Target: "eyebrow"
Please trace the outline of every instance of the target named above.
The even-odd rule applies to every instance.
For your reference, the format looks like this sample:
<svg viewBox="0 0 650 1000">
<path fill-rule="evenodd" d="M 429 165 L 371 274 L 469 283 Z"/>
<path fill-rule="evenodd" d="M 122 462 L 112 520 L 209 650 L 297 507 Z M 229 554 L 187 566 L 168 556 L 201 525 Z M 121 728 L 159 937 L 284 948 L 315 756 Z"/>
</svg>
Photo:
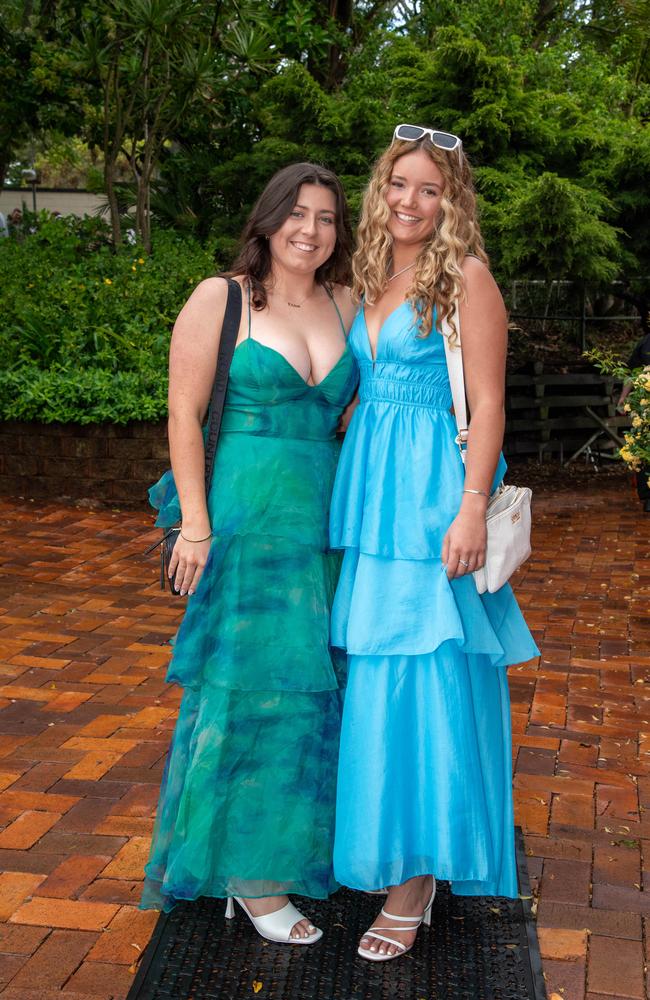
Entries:
<svg viewBox="0 0 650 1000">
<path fill-rule="evenodd" d="M 434 186 L 439 187 L 441 186 L 440 182 L 433 180 L 423 182 L 421 186 Z M 399 175 L 393 174 L 391 179 L 396 179 L 405 181 L 407 179 L 403 175 Z"/>
<path fill-rule="evenodd" d="M 335 211 L 331 210 L 323 209 L 317 210 L 322 214 L 326 214 L 335 215 Z M 307 206 L 297 203 L 293 208 L 301 208 L 309 211 L 309 206 Z"/>
</svg>

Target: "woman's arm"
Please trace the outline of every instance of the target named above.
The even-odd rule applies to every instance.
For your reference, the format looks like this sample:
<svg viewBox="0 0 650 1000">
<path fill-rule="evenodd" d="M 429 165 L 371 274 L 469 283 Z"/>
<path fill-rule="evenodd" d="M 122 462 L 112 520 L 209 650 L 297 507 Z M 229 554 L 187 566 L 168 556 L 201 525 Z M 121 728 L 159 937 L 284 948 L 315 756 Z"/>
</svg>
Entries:
<svg viewBox="0 0 650 1000">
<path fill-rule="evenodd" d="M 341 434 L 346 432 L 352 418 L 354 412 L 359 402 L 359 396 L 357 391 L 351 401 L 341 415 L 337 429 L 337 433 Z"/>
<path fill-rule="evenodd" d="M 197 286 L 178 316 L 171 339 L 169 365 L 169 409 L 168 432 L 171 462 L 182 514 L 182 534 L 174 547 L 169 572 L 181 594 L 195 592 L 209 552 L 211 531 L 204 485 L 205 461 L 202 426 L 209 404 L 216 367 L 220 337 L 227 297 L 227 283 L 223 278 L 208 278 Z M 189 542 L 185 539 L 206 539 L 201 542 Z"/>
<path fill-rule="evenodd" d="M 626 412 L 623 407 L 623 405 L 632 390 L 632 381 L 631 379 L 623 383 L 620 395 L 616 404 L 616 411 L 622 414 Z"/>
<path fill-rule="evenodd" d="M 504 405 L 507 338 L 507 316 L 501 294 L 488 268 L 475 257 L 467 257 L 463 265 L 468 299 L 459 303 L 462 348 L 467 396 L 471 415 L 466 456 L 465 488 L 482 491 L 478 494 L 464 493 L 458 515 L 450 527 L 444 540 L 442 557 L 450 578 L 472 572 L 484 565 L 487 536 L 485 517 L 488 499 L 503 440 L 505 421 Z"/>
</svg>

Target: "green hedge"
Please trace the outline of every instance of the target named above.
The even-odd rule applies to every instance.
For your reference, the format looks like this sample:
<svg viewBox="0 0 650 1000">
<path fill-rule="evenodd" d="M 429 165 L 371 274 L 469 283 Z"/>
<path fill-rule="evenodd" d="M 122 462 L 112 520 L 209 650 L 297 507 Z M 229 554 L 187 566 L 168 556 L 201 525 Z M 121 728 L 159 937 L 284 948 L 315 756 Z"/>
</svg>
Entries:
<svg viewBox="0 0 650 1000">
<path fill-rule="evenodd" d="M 126 423 L 131 420 L 155 420 L 167 415 L 167 357 L 171 328 L 178 312 L 194 285 L 216 271 L 212 253 L 192 238 L 167 231 L 156 234 L 151 256 L 147 256 L 136 246 L 127 246 L 114 253 L 104 224 L 94 219 L 78 219 L 40 219 L 35 231 L 19 239 L 0 239 L 0 278 L 3 306 L 0 322 L 0 419 L 89 423 L 102 422 Z"/>
</svg>

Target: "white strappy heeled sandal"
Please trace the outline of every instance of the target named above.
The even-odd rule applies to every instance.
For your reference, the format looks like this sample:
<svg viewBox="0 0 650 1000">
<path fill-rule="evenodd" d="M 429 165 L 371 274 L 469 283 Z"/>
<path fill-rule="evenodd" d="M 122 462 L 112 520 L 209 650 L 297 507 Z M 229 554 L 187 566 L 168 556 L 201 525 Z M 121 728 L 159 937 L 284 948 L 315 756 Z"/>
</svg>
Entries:
<svg viewBox="0 0 650 1000">
<path fill-rule="evenodd" d="M 368 948 L 364 948 L 359 945 L 358 954 L 362 957 L 372 961 L 385 961 L 400 957 L 410 951 L 415 941 L 409 947 L 399 941 L 387 936 L 382 932 L 391 931 L 395 932 L 416 931 L 422 923 L 431 926 L 431 912 L 436 890 L 436 882 L 434 877 L 431 896 L 422 914 L 418 916 L 401 916 L 389 913 L 383 907 L 380 914 L 391 920 L 397 922 L 399 926 L 372 927 L 365 933 L 363 937 L 373 937 L 396 947 L 400 950 L 393 954 L 374 952 Z"/>
<path fill-rule="evenodd" d="M 290 901 L 278 910 L 268 914 L 256 917 L 248 909 L 245 899 L 238 897 L 228 897 L 225 915 L 226 919 L 233 919 L 235 915 L 234 900 L 238 903 L 250 920 L 259 934 L 264 938 L 273 942 L 300 945 L 313 944 L 322 937 L 322 930 L 317 928 L 307 937 L 292 937 L 291 932 L 296 923 L 306 918 Z"/>
</svg>

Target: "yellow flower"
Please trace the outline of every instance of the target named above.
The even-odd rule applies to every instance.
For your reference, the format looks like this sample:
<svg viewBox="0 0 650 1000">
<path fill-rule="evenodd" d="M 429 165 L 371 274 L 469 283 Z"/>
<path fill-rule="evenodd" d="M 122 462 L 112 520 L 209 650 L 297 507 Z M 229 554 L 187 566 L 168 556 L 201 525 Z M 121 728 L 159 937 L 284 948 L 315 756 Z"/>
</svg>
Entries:
<svg viewBox="0 0 650 1000">
<path fill-rule="evenodd" d="M 139 258 L 138 261 L 139 264 L 142 265 L 146 262 L 145 261 L 143 258 Z"/>
<path fill-rule="evenodd" d="M 636 428 L 641 426 L 643 421 L 641 417 L 637 415 L 635 415 L 632 420 L 632 425 L 635 429 Z"/>
<path fill-rule="evenodd" d="M 109 278 L 105 278 L 103 282 L 107 285 L 112 285 L 113 281 Z"/>
<path fill-rule="evenodd" d="M 624 411 L 626 412 L 630 412 L 630 405 L 627 403 L 625 403 L 623 407 Z"/>
<path fill-rule="evenodd" d="M 132 265 L 132 268 L 131 268 L 133 272 L 137 271 L 137 269 L 135 265 Z"/>
</svg>

